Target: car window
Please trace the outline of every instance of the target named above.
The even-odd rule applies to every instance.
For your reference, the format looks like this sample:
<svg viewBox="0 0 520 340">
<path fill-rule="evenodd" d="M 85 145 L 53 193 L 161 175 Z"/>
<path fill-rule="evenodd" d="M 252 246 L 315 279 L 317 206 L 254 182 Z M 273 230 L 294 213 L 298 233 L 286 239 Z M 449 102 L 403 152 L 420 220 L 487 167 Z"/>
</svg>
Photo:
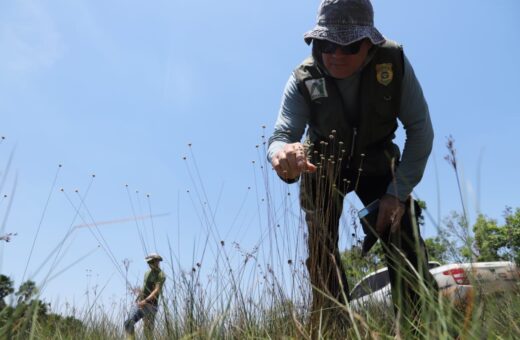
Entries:
<svg viewBox="0 0 520 340">
<path fill-rule="evenodd" d="M 431 261 L 428 264 L 428 268 L 431 269 L 441 266 L 441 264 L 439 262 Z"/>
<path fill-rule="evenodd" d="M 359 298 L 372 293 L 384 287 L 389 283 L 389 279 L 388 270 L 385 270 L 381 272 L 370 276 L 366 278 L 357 285 L 351 293 L 351 298 L 354 299 Z"/>
</svg>

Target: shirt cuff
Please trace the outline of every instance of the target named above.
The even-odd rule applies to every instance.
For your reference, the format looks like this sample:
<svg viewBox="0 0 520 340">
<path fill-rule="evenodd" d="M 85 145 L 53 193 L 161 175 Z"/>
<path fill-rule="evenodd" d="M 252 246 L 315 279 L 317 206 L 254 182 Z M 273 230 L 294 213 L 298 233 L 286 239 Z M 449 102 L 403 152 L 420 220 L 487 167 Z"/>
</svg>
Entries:
<svg viewBox="0 0 520 340">
<path fill-rule="evenodd" d="M 298 181 L 300 177 L 300 176 L 297 177 L 293 179 L 287 179 L 280 176 L 278 177 L 283 181 L 288 184 L 292 184 L 298 182 Z"/>
<path fill-rule="evenodd" d="M 410 192 L 407 190 L 403 190 L 403 188 L 400 188 L 398 184 L 393 183 L 389 183 L 391 184 L 389 185 L 386 193 L 392 196 L 396 197 L 403 203 L 405 203 L 410 195 Z"/>
</svg>

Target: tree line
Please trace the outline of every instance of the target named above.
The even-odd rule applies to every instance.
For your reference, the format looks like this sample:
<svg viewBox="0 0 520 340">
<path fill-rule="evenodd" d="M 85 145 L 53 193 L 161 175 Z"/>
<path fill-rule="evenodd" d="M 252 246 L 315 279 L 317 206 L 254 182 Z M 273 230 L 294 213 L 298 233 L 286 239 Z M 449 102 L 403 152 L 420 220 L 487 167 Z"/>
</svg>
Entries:
<svg viewBox="0 0 520 340">
<path fill-rule="evenodd" d="M 0 273 L 0 339 L 27 339 L 34 335 L 34 333 L 38 328 L 38 335 L 47 334 L 51 337 L 58 335 L 65 337 L 71 336 L 73 337 L 84 332 L 86 328 L 81 321 L 71 316 L 63 316 L 56 314 L 50 312 L 50 304 L 43 301 L 38 298 L 38 289 L 36 285 L 31 279 L 24 282 L 15 291 L 14 282 L 7 276 Z M 5 301 L 9 299 L 9 303 Z"/>
</svg>

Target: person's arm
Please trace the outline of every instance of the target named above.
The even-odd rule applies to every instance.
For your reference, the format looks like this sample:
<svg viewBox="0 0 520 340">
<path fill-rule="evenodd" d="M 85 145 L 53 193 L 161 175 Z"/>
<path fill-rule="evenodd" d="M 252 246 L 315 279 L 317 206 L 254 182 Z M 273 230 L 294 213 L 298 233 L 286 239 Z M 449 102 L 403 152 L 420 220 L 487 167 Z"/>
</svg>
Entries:
<svg viewBox="0 0 520 340">
<path fill-rule="evenodd" d="M 284 92 L 277 120 L 275 124 L 273 135 L 269 139 L 268 152 L 267 156 L 273 167 L 281 179 L 289 183 L 295 182 L 301 172 L 306 171 L 310 172 L 315 171 L 315 166 L 307 161 L 303 147 L 300 141 L 305 131 L 310 115 L 310 109 L 304 97 L 299 91 L 294 73 L 292 74 L 287 83 Z"/>
<path fill-rule="evenodd" d="M 408 59 L 405 56 L 404 71 L 404 75 L 402 87 L 400 112 L 398 117 L 403 125 L 406 135 L 406 139 L 400 163 L 396 170 L 396 181 L 390 184 L 387 191 L 387 194 L 397 197 L 400 201 L 405 202 L 415 186 L 419 183 L 422 178 L 428 158 L 432 149 L 434 134 L 428 107 L 420 84 Z"/>
<path fill-rule="evenodd" d="M 389 226 L 393 232 L 399 228 L 405 209 L 404 203 L 414 188 L 422 178 L 426 164 L 432 148 L 434 134 L 427 104 L 423 94 L 422 89 L 407 58 L 405 56 L 404 71 L 401 96 L 401 105 L 398 118 L 402 123 L 406 133 L 406 139 L 401 160 L 395 171 L 395 180 L 389 184 L 386 194 L 381 198 L 378 217 L 376 224 L 376 231 L 382 235 Z"/>
<path fill-rule="evenodd" d="M 159 282 L 155 284 L 155 287 L 149 295 L 140 302 L 140 305 L 144 306 L 146 303 L 150 303 L 151 302 L 155 299 L 157 299 L 158 295 L 160 292 L 162 288 L 162 284 Z"/>
<path fill-rule="evenodd" d="M 138 302 L 139 307 L 143 307 L 148 303 L 152 302 L 153 300 L 157 299 L 162 289 L 162 287 L 165 281 L 165 277 L 164 274 L 160 274 L 162 275 L 159 275 L 159 281 L 156 282 L 154 288 L 147 297 L 146 297 L 142 300 Z"/>
</svg>

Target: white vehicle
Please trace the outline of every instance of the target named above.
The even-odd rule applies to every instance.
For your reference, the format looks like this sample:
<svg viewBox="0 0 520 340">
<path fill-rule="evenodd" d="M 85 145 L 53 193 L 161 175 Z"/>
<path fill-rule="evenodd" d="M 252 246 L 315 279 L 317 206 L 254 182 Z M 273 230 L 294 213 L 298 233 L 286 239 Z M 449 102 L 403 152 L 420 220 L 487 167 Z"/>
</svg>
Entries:
<svg viewBox="0 0 520 340">
<path fill-rule="evenodd" d="M 505 261 L 503 262 L 486 262 L 464 263 L 441 265 L 437 262 L 429 262 L 429 269 L 438 284 L 440 292 L 451 299 L 456 304 L 465 302 L 470 297 L 474 294 L 486 294 L 511 291 L 520 288 L 520 270 L 514 263 Z M 365 307 L 369 304 L 384 304 L 390 307 L 392 305 L 391 298 L 391 291 L 388 271 L 386 267 L 366 276 L 359 282 L 355 286 L 351 292 L 351 307 L 359 310 Z"/>
</svg>

